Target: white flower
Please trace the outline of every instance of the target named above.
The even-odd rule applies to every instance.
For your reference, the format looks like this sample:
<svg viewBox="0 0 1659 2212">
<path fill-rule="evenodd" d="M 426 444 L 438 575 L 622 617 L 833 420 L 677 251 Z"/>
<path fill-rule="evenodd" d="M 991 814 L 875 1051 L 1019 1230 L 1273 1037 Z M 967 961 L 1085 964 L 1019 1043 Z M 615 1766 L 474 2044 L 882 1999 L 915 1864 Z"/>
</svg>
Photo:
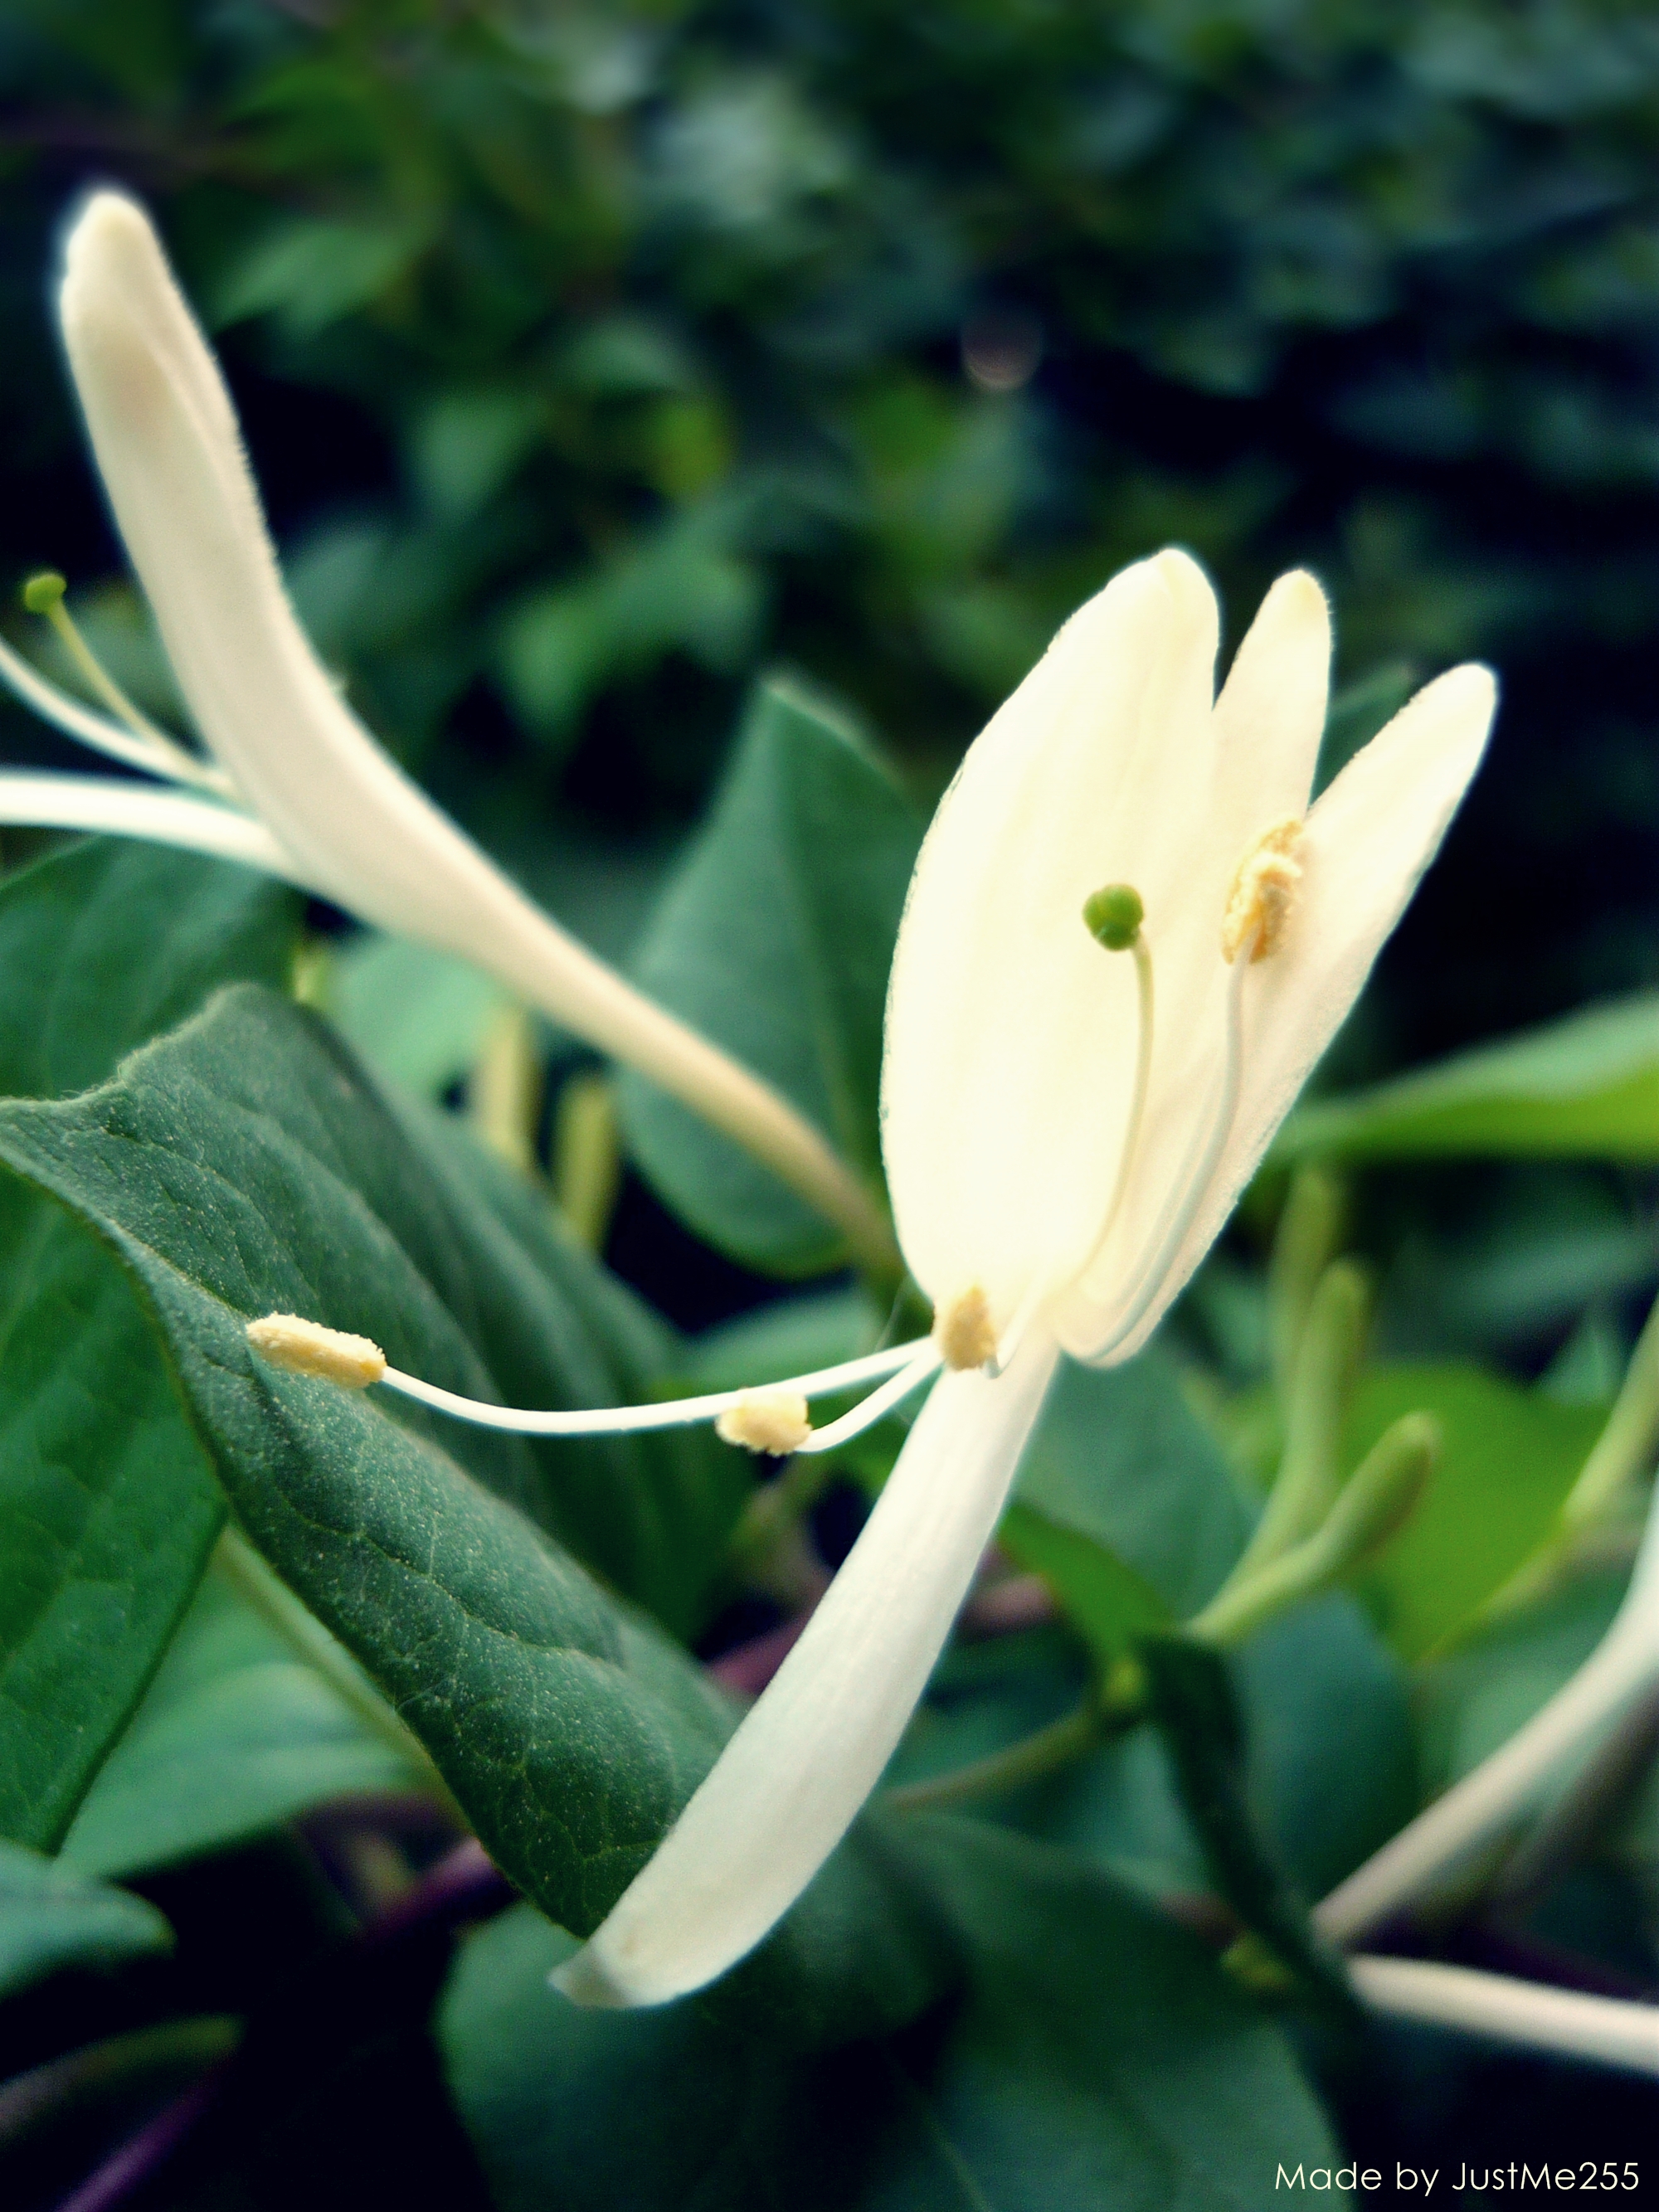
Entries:
<svg viewBox="0 0 1659 2212">
<path fill-rule="evenodd" d="M 122 726 L 58 693 L 13 654 L 0 648 L 0 673 L 30 704 L 71 734 L 151 773 L 228 793 L 234 805 L 80 777 L 0 775 L 0 818 L 150 836 L 264 866 L 370 921 L 479 963 L 532 1006 L 653 1079 L 767 1163 L 846 1232 L 855 1250 L 880 1264 L 891 1261 L 891 1241 L 878 1206 L 818 1133 L 767 1085 L 627 984 L 540 912 L 407 778 L 357 720 L 313 653 L 287 600 L 225 385 L 140 207 L 107 190 L 90 198 L 69 234 L 59 307 L 66 349 L 99 467 L 123 538 L 155 613 L 181 690 L 214 761 L 198 763 L 129 709 Z"/>
<path fill-rule="evenodd" d="M 857 1545 L 799 1642 L 656 1853 L 557 1981 L 585 2002 L 653 2004 L 698 1988 L 747 1954 L 803 1890 L 878 1779 L 919 1697 L 1002 1506 L 1061 1351 L 1110 1364 L 1140 1345 L 1215 1237 L 1312 1064 L 1328 1044 L 1435 850 L 1482 753 L 1496 693 L 1485 669 L 1460 667 L 1423 690 L 1308 809 L 1326 702 L 1330 635 L 1323 596 L 1306 574 L 1283 577 L 1269 595 L 1214 700 L 1218 608 L 1201 571 L 1173 551 L 1124 571 L 1075 617 L 970 750 L 923 844 L 904 917 L 890 987 L 884 1080 L 885 1158 L 903 1254 L 939 1316 L 934 1335 L 947 1364 Z M 1085 902 L 1109 885 L 1107 930 L 1133 957 L 1106 950 L 1083 920 Z"/>
<path fill-rule="evenodd" d="M 561 1436 L 719 1419 L 724 1435 L 757 1449 L 829 1449 L 945 1368 L 860 1539 L 799 1641 L 652 1858 L 556 1981 L 581 2002 L 651 2005 L 698 1989 L 747 1954 L 803 1891 L 878 1780 L 922 1690 L 1006 1497 L 1062 1351 L 1102 1364 L 1126 1359 L 1142 1344 L 1215 1237 L 1427 866 L 1481 757 L 1496 698 L 1487 671 L 1459 667 L 1422 690 L 1308 807 L 1325 714 L 1330 642 L 1326 603 L 1310 576 L 1290 574 L 1271 590 L 1215 699 L 1218 607 L 1201 570 L 1173 550 L 1124 571 L 1076 616 L 969 751 L 923 843 L 899 935 L 888 1001 L 883 1083 L 884 1158 L 905 1260 L 936 1310 L 933 1338 L 771 1387 L 645 1407 L 526 1413 L 465 1400 L 374 1363 L 357 1342 L 309 1356 L 313 1334 L 289 1316 L 256 1324 L 293 1364 L 334 1380 L 338 1365 L 483 1425 Z M 806 1398 L 885 1375 L 870 1399 L 821 1431 L 809 1429 Z"/>
</svg>

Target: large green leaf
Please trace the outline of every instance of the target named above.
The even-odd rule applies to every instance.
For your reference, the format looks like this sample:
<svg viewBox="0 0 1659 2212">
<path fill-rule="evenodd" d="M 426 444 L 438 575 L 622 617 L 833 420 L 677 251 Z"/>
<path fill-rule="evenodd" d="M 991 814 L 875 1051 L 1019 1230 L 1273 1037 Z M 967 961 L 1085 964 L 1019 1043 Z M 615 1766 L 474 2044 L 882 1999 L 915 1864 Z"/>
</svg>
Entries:
<svg viewBox="0 0 1659 2212">
<path fill-rule="evenodd" d="M 1395 1420 L 1411 1410 L 1428 1410 L 1441 1425 L 1444 1446 L 1435 1475 L 1413 1517 L 1365 1577 L 1364 1586 L 1395 1649 L 1414 1660 L 1458 1632 L 1544 1539 L 1602 1423 L 1600 1409 L 1567 1404 L 1469 1365 L 1382 1364 L 1365 1371 L 1358 1385 L 1345 1440 L 1346 1463 L 1352 1468 Z"/>
<path fill-rule="evenodd" d="M 830 1138 L 854 1169 L 879 1186 L 878 1094 L 885 985 L 900 915 L 920 840 L 920 824 L 885 771 L 851 732 L 796 689 L 774 681 L 757 692 L 711 816 L 667 891 L 641 946 L 635 969 L 644 988 L 772 1083 Z M 676 1210 L 708 1241 L 768 1271 L 799 1275 L 831 1265 L 842 1255 L 837 1232 L 738 1148 L 642 1079 L 624 1075 L 620 1091 L 629 1142 L 644 1170 Z"/>
<path fill-rule="evenodd" d="M 1639 1161 L 1659 1159 L 1659 993 L 1646 993 L 1584 1010 L 1559 1021 L 1357 1094 L 1309 1103 L 1289 1118 L 1273 1148 L 1276 1159 L 1328 1157 L 1355 1159 L 1448 1155 L 1583 1156 Z"/>
<path fill-rule="evenodd" d="M 85 1875 L 123 1878 L 235 1844 L 345 1792 L 418 1788 L 422 1779 L 385 1740 L 371 1734 L 317 1673 L 301 1662 L 215 1572 L 210 1572 L 134 1719 L 99 1772 L 64 1843 L 60 1863 Z"/>
<path fill-rule="evenodd" d="M 1328 2129 L 1280 2035 L 1243 2002 L 1196 1942 L 1067 1854 L 967 1822 L 917 1821 L 915 1842 L 955 1918 L 970 1960 L 967 1996 L 903 2033 L 805 2061 L 771 2043 L 723 2031 L 687 2007 L 634 2015 L 581 2013 L 550 1996 L 544 1977 L 568 1947 L 557 1932 L 522 1909 L 477 1934 L 464 1953 L 440 2018 L 451 2081 L 503 2212 L 1105 2212 L 1179 2204 L 1182 2212 L 1249 2212 L 1271 2199 L 1277 2164 L 1337 2165 Z"/>
<path fill-rule="evenodd" d="M 1048 1538 L 1018 1510 L 1010 1525 L 1014 1549 L 1052 1580 L 1069 1607 L 1074 1601 L 1066 1561 L 1075 1564 L 1075 1602 L 1080 1626 L 1093 1619 L 1108 1590 L 1114 1591 L 1107 1641 L 1119 1634 L 1118 1610 L 1146 1612 L 1146 1590 L 1175 1619 L 1188 1618 L 1214 1593 L 1243 1547 L 1250 1522 L 1218 1445 L 1187 1404 L 1174 1362 L 1155 1346 L 1124 1366 L 1102 1371 L 1064 1363 L 1024 1461 L 1018 1486 L 1018 1503 L 1048 1524 L 1110 1556 L 1093 1559 L 1079 1542 Z"/>
<path fill-rule="evenodd" d="M 223 1513 L 221 1498 L 126 1280 L 106 1253 L 55 1206 L 9 1178 L 0 1188 L 0 1833 L 41 1847 L 57 1843 L 106 1748 L 133 1708 L 192 1591 Z M 76 1091 L 106 1076 L 123 1053 L 191 1012 L 218 982 L 242 975 L 281 981 L 291 958 L 299 907 L 292 895 L 238 867 L 116 840 L 80 845 L 20 872 L 0 886 L 0 1091 L 49 1096 Z"/>
<path fill-rule="evenodd" d="M 83 1877 L 21 1846 L 0 1840 L 0 1998 L 10 1996 L 65 1966 L 105 1967 L 171 1947 L 173 1935 L 163 1916 L 147 1901 Z"/>
<path fill-rule="evenodd" d="M 115 1082 L 71 1103 L 0 1105 L 0 1157 L 62 1198 L 112 1243 L 153 1310 L 185 1397 L 245 1529 L 314 1613 L 355 1654 L 422 1740 L 501 1868 L 562 1925 L 590 1930 L 639 1869 L 715 1755 L 733 1715 L 680 1650 L 615 1602 L 516 1507 L 548 1505 L 550 1485 L 520 1439 L 443 1422 L 388 1393 L 352 1394 L 263 1366 L 246 1345 L 246 1319 L 276 1308 L 308 1312 L 378 1337 L 394 1364 L 447 1387 L 489 1396 L 495 1380 L 463 1324 L 499 1319 L 529 1273 L 518 1261 L 491 1279 L 501 1223 L 461 1214 L 439 1152 L 417 1150 L 343 1050 L 301 1011 L 255 990 L 226 993 L 192 1024 L 128 1061 Z M 846 2018 L 902 2016 L 930 1990 L 937 1950 L 909 1882 L 872 1837 L 839 1853 L 804 1905 L 738 1977 L 743 1993 L 782 1999 L 805 2033 L 830 2033 Z M 539 1399 L 550 1403 L 571 1387 L 555 1333 L 540 1343 Z M 527 1328 L 511 1349 L 531 1358 Z"/>
</svg>

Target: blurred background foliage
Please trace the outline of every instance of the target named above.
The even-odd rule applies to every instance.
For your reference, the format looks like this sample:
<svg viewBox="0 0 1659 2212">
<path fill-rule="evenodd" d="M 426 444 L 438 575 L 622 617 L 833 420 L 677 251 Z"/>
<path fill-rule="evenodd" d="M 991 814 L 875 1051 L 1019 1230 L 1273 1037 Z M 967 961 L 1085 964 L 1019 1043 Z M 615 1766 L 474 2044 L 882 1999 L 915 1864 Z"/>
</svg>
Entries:
<svg viewBox="0 0 1659 2212">
<path fill-rule="evenodd" d="M 1211 566 L 1237 628 L 1276 569 L 1306 561 L 1331 588 L 1340 624 L 1333 761 L 1364 738 L 1422 677 L 1469 654 L 1501 668 L 1505 702 L 1492 761 L 1343 1046 L 1338 1072 L 1363 1079 L 1659 978 L 1659 721 L 1651 677 L 1659 574 L 1659 23 L 1641 0 L 917 0 L 900 10 L 858 0 L 6 0 L 0 8 L 4 562 L 69 572 L 100 646 L 140 691 L 166 695 L 102 517 L 53 349 L 45 288 L 64 208 L 86 180 L 115 177 L 150 201 L 223 352 L 302 612 L 376 730 L 559 912 L 613 957 L 628 952 L 672 854 L 708 795 L 755 674 L 789 665 L 863 716 L 925 801 L 1062 617 L 1124 560 L 1176 539 Z M 1499 1273 L 1589 1237 L 1589 1287 L 1621 1291 L 1652 1271 L 1652 1227 L 1607 1179 L 1492 1181 L 1463 1169 L 1377 1200 L 1385 1211 L 1510 1219 Z M 1540 1287 L 1548 1314 L 1469 1320 L 1492 1284 L 1451 1282 L 1432 1249 L 1433 1326 L 1478 1340 L 1553 1324 L 1560 1285 Z M 38 759 L 55 741 L 9 714 L 6 740 Z"/>
</svg>

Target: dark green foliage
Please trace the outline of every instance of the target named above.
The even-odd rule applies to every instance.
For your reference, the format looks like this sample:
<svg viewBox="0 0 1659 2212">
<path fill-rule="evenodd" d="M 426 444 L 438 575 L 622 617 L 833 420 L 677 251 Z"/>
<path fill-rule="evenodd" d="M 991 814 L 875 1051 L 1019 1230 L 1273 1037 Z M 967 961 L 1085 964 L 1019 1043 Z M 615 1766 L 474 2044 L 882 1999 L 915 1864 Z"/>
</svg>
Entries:
<svg viewBox="0 0 1659 2212">
<path fill-rule="evenodd" d="M 448 1995 L 441 2025 L 453 2087 L 504 2212 L 617 2208 L 617 2212 L 752 2212 L 785 2203 L 821 2212 L 945 2212 L 989 2204 L 1013 2212 L 1114 2212 L 1122 2205 L 1177 2203 L 1198 2212 L 1242 2212 L 1265 2201 L 1278 2160 L 1335 2160 L 1320 2118 L 1279 2037 L 1241 2002 L 1195 1943 L 1069 1855 L 969 1823 L 919 1822 L 915 1846 L 958 1925 L 969 1964 L 966 1993 L 900 2037 L 853 2045 L 803 2068 L 766 2043 L 713 2025 L 686 2005 L 641 2014 L 580 2014 L 550 1996 L 544 1978 L 568 1948 L 553 1929 L 520 1911 L 475 1937 Z"/>
<path fill-rule="evenodd" d="M 106 1750 L 138 1698 L 192 1592 L 222 1516 L 222 1501 L 121 1270 L 58 1207 L 9 1176 L 0 1188 L 0 1554 L 7 1566 L 0 1601 L 0 1833 L 43 1848 L 58 1843 Z M 48 1097 L 76 1091 L 109 1073 L 122 1054 L 193 1010 L 218 983 L 244 976 L 280 984 L 292 957 L 298 902 L 244 869 L 110 840 L 84 844 L 13 876 L 0 889 L 0 1091 Z"/>
<path fill-rule="evenodd" d="M 1390 966 L 1417 982 L 1356 1059 L 1376 1068 L 1654 978 L 1651 698 L 1641 662 L 1659 574 L 1659 445 L 1650 398 L 1659 311 L 1659 56 L 1644 12 L 1620 0 L 1512 7 L 1496 0 L 1068 6 L 814 0 L 736 9 L 642 0 L 586 11 L 364 0 L 304 9 L 18 0 L 0 33 L 10 173 L 4 463 L 17 480 L 3 543 L 19 575 L 51 560 L 80 591 L 109 567 L 39 307 L 52 229 L 78 178 L 118 175 L 151 197 L 238 381 L 302 609 L 394 746 L 430 764 L 472 817 L 536 874 L 534 825 L 553 790 L 625 827 L 682 817 L 705 786 L 749 672 L 780 653 L 858 702 L 927 786 L 1077 601 L 1123 560 L 1172 538 L 1194 544 L 1227 586 L 1233 634 L 1276 567 L 1310 559 L 1333 586 L 1342 620 L 1343 749 L 1419 675 L 1468 653 L 1492 658 L 1508 683 L 1504 735 L 1461 841 L 1462 887 L 1433 888 Z M 1538 921 L 1539 867 L 1561 884 L 1594 883 L 1602 921 L 1558 889 Z"/>
</svg>

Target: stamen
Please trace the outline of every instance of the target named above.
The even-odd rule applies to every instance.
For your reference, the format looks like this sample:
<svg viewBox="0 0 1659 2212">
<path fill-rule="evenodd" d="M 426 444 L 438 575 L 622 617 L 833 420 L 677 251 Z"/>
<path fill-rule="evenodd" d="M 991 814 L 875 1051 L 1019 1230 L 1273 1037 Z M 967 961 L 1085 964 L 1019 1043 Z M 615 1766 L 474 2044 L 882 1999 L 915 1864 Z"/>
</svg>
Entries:
<svg viewBox="0 0 1659 2212">
<path fill-rule="evenodd" d="M 821 1453 L 835 1449 L 872 1426 L 935 1373 L 942 1362 L 939 1348 L 929 1340 L 906 1366 L 846 1414 L 810 1434 L 797 1448 L 804 1456 Z"/>
<path fill-rule="evenodd" d="M 935 1347 L 924 1338 L 757 1389 L 753 1386 L 635 1406 L 589 1409 L 518 1410 L 468 1398 L 383 1364 L 383 1370 L 363 1379 L 380 1382 L 400 1395 L 471 1425 L 507 1432 L 555 1437 L 632 1433 L 712 1422 L 743 1407 L 836 1394 L 902 1370 L 915 1370 L 915 1379 L 884 1401 L 882 1410 L 902 1396 L 939 1363 Z M 247 1325 L 249 1341 L 272 1362 L 357 1388 L 362 1385 L 318 1362 L 302 1367 L 283 1353 L 296 1340 L 310 1346 L 319 1340 L 356 1346 L 366 1342 L 290 1316 L 271 1316 Z M 838 1423 L 817 1434 L 829 1437 Z"/>
<path fill-rule="evenodd" d="M 246 1334 L 251 1344 L 266 1362 L 284 1370 L 328 1381 L 343 1389 L 359 1391 L 386 1377 L 388 1371 L 384 1351 L 369 1339 L 333 1329 L 292 1314 L 273 1313 L 247 1324 Z"/>
<path fill-rule="evenodd" d="M 64 606 L 64 579 L 55 572 L 43 572 L 26 580 L 21 593 L 25 608 L 48 619 L 88 684 L 116 717 L 111 721 L 67 695 L 0 642 L 0 678 L 33 712 L 81 742 L 144 772 L 233 797 L 234 787 L 222 770 L 190 751 L 144 716 L 104 670 Z"/>
<path fill-rule="evenodd" d="M 795 1452 L 812 1433 L 805 1395 L 788 1391 L 750 1392 L 718 1417 L 715 1423 L 716 1434 L 724 1441 L 758 1455 L 783 1458 Z"/>
<path fill-rule="evenodd" d="M 1235 873 L 1224 915 L 1221 939 L 1223 956 L 1231 964 L 1250 942 L 1250 962 L 1261 960 L 1277 951 L 1291 912 L 1303 870 L 1294 856 L 1304 831 L 1300 817 L 1288 817 L 1264 830 L 1247 850 Z"/>
<path fill-rule="evenodd" d="M 997 1357 L 999 1346 L 984 1289 L 975 1283 L 935 1311 L 933 1337 L 945 1364 L 958 1372 L 981 1367 Z"/>
</svg>

